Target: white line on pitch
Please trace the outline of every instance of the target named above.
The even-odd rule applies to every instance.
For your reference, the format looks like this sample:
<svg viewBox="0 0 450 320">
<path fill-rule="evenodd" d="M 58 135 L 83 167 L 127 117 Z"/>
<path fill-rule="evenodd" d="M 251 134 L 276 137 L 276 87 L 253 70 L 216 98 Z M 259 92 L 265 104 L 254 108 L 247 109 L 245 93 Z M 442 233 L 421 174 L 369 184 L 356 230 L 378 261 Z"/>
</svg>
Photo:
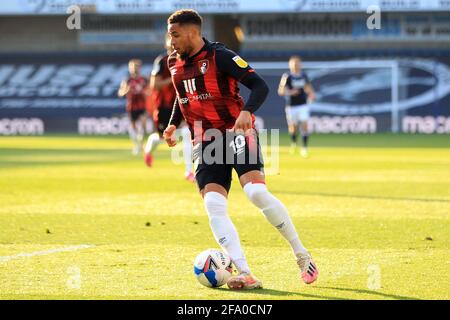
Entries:
<svg viewBox="0 0 450 320">
<path fill-rule="evenodd" d="M 27 253 L 20 253 L 15 255 L 7 256 L 0 256 L 0 263 L 5 262 L 16 259 L 21 258 L 37 256 L 48 255 L 50 254 L 63 252 L 74 251 L 95 247 L 95 245 L 78 245 L 74 246 L 71 246 L 46 250 L 38 251 Z"/>
</svg>

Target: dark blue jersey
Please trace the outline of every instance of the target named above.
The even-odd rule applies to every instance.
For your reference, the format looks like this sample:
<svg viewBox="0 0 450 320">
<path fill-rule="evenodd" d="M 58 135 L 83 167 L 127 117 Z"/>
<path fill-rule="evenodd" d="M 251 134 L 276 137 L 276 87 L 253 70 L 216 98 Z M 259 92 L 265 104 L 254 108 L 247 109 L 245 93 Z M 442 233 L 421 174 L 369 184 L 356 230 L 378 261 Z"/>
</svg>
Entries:
<svg viewBox="0 0 450 320">
<path fill-rule="evenodd" d="M 286 102 L 287 106 L 294 106 L 303 105 L 307 103 L 307 95 L 304 89 L 306 85 L 310 83 L 308 76 L 303 71 L 299 74 L 295 74 L 289 73 L 283 76 L 287 76 L 286 83 L 286 87 L 291 90 L 298 89 L 299 93 L 295 95 L 286 95 Z"/>
</svg>

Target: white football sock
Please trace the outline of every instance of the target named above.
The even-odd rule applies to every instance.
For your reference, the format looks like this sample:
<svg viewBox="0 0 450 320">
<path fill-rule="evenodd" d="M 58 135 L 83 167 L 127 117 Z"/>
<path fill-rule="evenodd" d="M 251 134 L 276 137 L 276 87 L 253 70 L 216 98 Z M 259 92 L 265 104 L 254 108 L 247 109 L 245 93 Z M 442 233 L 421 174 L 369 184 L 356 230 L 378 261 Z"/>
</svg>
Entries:
<svg viewBox="0 0 450 320">
<path fill-rule="evenodd" d="M 278 229 L 282 235 L 290 244 L 295 256 L 307 254 L 308 252 L 301 242 L 294 226 L 284 205 L 274 196 L 270 193 L 264 183 L 248 183 L 243 187 L 244 191 L 253 204 L 261 210 L 271 224 Z"/>
<path fill-rule="evenodd" d="M 217 192 L 207 192 L 204 197 L 204 205 L 209 217 L 210 226 L 216 240 L 225 252 L 227 252 L 233 262 L 240 273 L 250 273 L 250 270 L 240 245 L 240 240 L 236 229 L 228 215 L 227 210 L 227 199 L 221 194 Z"/>
<path fill-rule="evenodd" d="M 129 136 L 133 143 L 137 143 L 137 135 L 136 130 L 132 127 L 130 125 L 129 130 Z"/>
<path fill-rule="evenodd" d="M 141 145 L 142 145 L 144 137 L 143 133 L 142 132 L 138 132 L 136 135 L 136 139 L 140 146 Z"/>
<path fill-rule="evenodd" d="M 134 129 L 130 126 L 129 130 L 129 134 L 131 141 L 132 139 L 133 145 L 132 154 L 137 155 L 139 152 L 141 147 L 139 143 L 136 130 Z"/>
<path fill-rule="evenodd" d="M 182 134 L 183 146 L 183 154 L 185 165 L 185 172 L 188 173 L 192 172 L 192 148 L 191 135 L 190 130 L 186 127 L 185 127 L 181 129 Z"/>
<path fill-rule="evenodd" d="M 147 154 L 152 152 L 156 149 L 157 145 L 161 142 L 161 140 L 158 133 L 155 132 L 155 133 L 150 134 L 149 136 L 144 150 Z"/>
</svg>

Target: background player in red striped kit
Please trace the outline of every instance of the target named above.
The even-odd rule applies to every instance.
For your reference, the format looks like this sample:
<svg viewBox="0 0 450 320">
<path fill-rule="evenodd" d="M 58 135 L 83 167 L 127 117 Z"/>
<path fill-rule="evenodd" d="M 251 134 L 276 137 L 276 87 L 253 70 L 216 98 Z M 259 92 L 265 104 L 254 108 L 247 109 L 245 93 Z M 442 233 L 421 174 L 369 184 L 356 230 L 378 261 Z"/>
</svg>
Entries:
<svg viewBox="0 0 450 320">
<path fill-rule="evenodd" d="M 130 137 L 134 145 L 132 151 L 136 155 L 141 151 L 143 138 L 145 133 L 146 123 L 146 103 L 147 81 L 140 73 L 140 69 L 142 64 L 141 60 L 137 59 L 131 59 L 128 64 L 130 76 L 126 79 L 122 81 L 117 95 L 120 97 L 126 96 L 127 101 L 126 106 L 126 110 L 130 120 L 130 126 L 129 131 Z"/>
<path fill-rule="evenodd" d="M 168 63 L 172 76 L 172 80 L 177 92 L 177 100 L 174 106 L 169 126 L 164 132 L 164 136 L 169 146 L 175 146 L 174 133 L 177 124 L 184 118 L 187 122 L 194 140 L 194 161 L 199 164 L 196 169 L 196 180 L 208 214 L 211 228 L 217 242 L 230 256 L 240 274 L 232 277 L 227 283 L 230 289 L 253 289 L 262 287 L 262 284 L 251 272 L 241 247 L 238 232 L 227 214 L 227 199 L 231 184 L 232 168 L 237 172 L 241 186 L 251 202 L 260 209 L 270 223 L 275 227 L 290 244 L 301 271 L 301 276 L 305 283 L 312 283 L 318 277 L 318 271 L 310 255 L 301 242 L 285 206 L 267 190 L 258 141 L 254 128 L 254 113 L 263 103 L 269 90 L 266 84 L 243 59 L 220 43 L 211 43 L 201 36 L 202 19 L 195 10 L 178 10 L 168 18 L 168 30 L 172 46 L 176 51 L 169 56 Z M 231 163 L 222 159 L 210 163 L 206 152 L 213 143 L 222 142 L 226 159 L 231 152 Z M 238 81 L 250 89 L 250 95 L 245 104 L 239 93 Z M 214 132 L 214 140 L 206 138 L 209 132 Z M 257 154 L 256 161 L 248 161 L 253 154 Z M 244 153 L 244 162 L 237 160 Z M 231 149 L 227 143 L 231 134 Z"/>
<path fill-rule="evenodd" d="M 163 131 L 168 125 L 176 96 L 175 90 L 172 84 L 171 75 L 167 65 L 168 56 L 173 52 L 168 35 L 166 35 L 165 42 L 166 53 L 158 56 L 154 61 L 152 71 L 149 82 L 150 99 L 151 103 L 150 113 L 153 119 L 155 132 L 149 135 L 144 151 L 144 158 L 147 166 L 151 167 L 153 163 L 153 152 L 162 140 Z M 192 144 L 190 140 L 190 133 L 188 127 L 184 126 L 180 130 L 183 142 L 183 154 L 185 165 L 185 179 L 194 183 L 195 179 L 192 169 Z"/>
</svg>

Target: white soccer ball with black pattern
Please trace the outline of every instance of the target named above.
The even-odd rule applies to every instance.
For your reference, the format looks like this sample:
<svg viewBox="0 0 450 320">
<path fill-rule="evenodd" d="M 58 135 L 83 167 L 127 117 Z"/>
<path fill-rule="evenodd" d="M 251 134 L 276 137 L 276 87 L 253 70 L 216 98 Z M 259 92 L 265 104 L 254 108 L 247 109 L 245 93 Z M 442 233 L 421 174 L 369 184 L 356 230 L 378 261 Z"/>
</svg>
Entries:
<svg viewBox="0 0 450 320">
<path fill-rule="evenodd" d="M 214 249 L 207 249 L 199 254 L 196 258 L 194 264 L 194 273 L 198 281 L 203 285 L 207 287 L 219 287 L 224 285 L 228 280 L 231 276 L 233 271 L 231 259 L 227 254 L 220 250 Z"/>
</svg>

